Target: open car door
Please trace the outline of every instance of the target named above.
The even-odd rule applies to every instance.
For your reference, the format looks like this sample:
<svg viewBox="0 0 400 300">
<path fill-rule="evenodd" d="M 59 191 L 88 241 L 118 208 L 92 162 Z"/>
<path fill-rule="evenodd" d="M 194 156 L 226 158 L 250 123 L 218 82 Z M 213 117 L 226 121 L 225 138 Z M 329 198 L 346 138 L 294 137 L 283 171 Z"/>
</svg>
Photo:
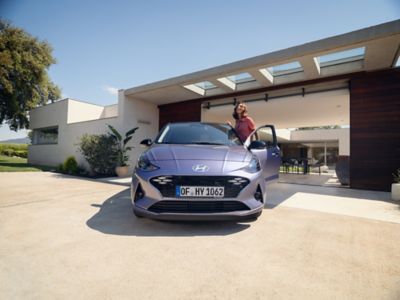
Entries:
<svg viewBox="0 0 400 300">
<path fill-rule="evenodd" d="M 280 150 L 277 144 L 277 139 L 275 129 L 273 125 L 265 125 L 256 129 L 247 139 L 244 144 L 254 154 L 258 157 L 261 165 L 263 177 L 264 177 L 266 184 L 273 182 L 277 180 L 279 176 L 279 171 L 281 160 Z"/>
</svg>

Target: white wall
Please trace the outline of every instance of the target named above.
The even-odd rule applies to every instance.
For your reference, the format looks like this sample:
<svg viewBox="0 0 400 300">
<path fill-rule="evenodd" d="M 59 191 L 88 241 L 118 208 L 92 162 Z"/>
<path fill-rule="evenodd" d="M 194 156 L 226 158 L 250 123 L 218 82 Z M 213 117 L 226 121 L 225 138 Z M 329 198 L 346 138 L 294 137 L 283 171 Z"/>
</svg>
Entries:
<svg viewBox="0 0 400 300">
<path fill-rule="evenodd" d="M 104 110 L 104 107 L 93 104 L 91 104 L 83 102 L 79 102 L 75 100 L 70 99 L 68 105 L 68 118 L 67 123 L 72 123 L 85 121 L 92 120 L 100 119 Z"/>
<path fill-rule="evenodd" d="M 135 127 L 140 127 L 135 133 L 132 142 L 133 150 L 129 152 L 131 171 L 132 171 L 139 156 L 145 149 L 140 146 L 140 141 L 147 138 L 154 139 L 158 133 L 159 111 L 157 105 L 138 99 L 127 97 L 124 95 L 123 90 L 119 90 L 119 114 L 121 117 L 121 130 L 125 132 Z"/>
<path fill-rule="evenodd" d="M 43 128 L 56 126 L 67 122 L 68 103 L 68 99 L 64 99 L 57 102 L 36 108 L 32 109 L 29 114 L 30 118 L 30 129 Z"/>
<path fill-rule="evenodd" d="M 131 172 L 136 164 L 137 159 L 144 149 L 140 145 L 140 141 L 146 138 L 154 139 L 158 132 L 159 112 L 156 104 L 149 103 L 142 100 L 125 97 L 122 90 L 119 94 L 118 104 L 105 107 L 98 106 L 67 99 L 59 102 L 32 110 L 31 115 L 31 129 L 54 126 L 58 126 L 59 130 L 58 139 L 58 144 L 52 145 L 33 145 L 29 146 L 28 162 L 34 164 L 51 165 L 55 166 L 63 162 L 69 156 L 74 155 L 80 165 L 88 166 L 78 149 L 78 144 L 80 139 L 83 134 L 99 134 L 108 132 L 107 124 L 112 125 L 123 134 L 135 127 L 139 127 L 129 145 L 135 148 L 129 152 Z M 89 119 L 97 118 L 93 120 Z"/>
<path fill-rule="evenodd" d="M 36 129 L 54 126 L 58 126 L 58 143 L 49 145 L 30 145 L 28 151 L 28 163 L 55 166 L 63 162 L 69 156 L 74 156 L 80 165 L 87 166 L 86 162 L 78 150 L 78 145 L 80 138 L 83 134 L 99 134 L 108 132 L 107 123 L 117 128 L 121 127 L 119 117 L 106 118 L 86 121 L 77 121 L 85 118 L 100 117 L 104 109 L 103 107 L 79 102 L 74 100 L 66 99 L 58 102 L 37 108 L 30 112 L 31 123 L 30 124 L 30 129 Z M 110 107 L 109 113 L 115 115 L 116 109 Z"/>
<path fill-rule="evenodd" d="M 105 118 L 116 117 L 118 116 L 118 104 L 114 104 L 114 105 L 105 106 L 103 111 L 101 115 L 101 118 Z"/>
</svg>

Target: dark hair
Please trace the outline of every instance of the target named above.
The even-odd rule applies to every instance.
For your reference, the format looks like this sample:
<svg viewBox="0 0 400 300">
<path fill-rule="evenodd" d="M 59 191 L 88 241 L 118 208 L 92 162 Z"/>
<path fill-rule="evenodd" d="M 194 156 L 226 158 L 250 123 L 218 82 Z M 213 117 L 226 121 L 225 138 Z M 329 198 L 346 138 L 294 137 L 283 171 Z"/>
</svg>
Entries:
<svg viewBox="0 0 400 300">
<path fill-rule="evenodd" d="M 248 115 L 247 108 L 246 104 L 243 102 L 238 102 L 235 106 L 234 111 L 232 115 L 235 120 L 241 119 L 239 118 L 243 117 L 246 117 Z M 236 111 L 236 110 L 240 104 L 241 105 L 245 108 L 244 109 L 242 113 L 242 116 L 240 117 Z"/>
</svg>

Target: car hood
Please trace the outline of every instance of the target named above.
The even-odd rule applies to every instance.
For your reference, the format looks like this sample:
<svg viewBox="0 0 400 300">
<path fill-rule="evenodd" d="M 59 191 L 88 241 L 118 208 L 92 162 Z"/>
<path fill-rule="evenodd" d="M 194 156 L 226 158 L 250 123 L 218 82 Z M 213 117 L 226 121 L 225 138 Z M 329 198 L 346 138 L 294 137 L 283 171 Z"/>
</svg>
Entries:
<svg viewBox="0 0 400 300">
<path fill-rule="evenodd" d="M 250 160 L 252 155 L 244 146 L 206 145 L 171 145 L 159 144 L 161 145 L 154 144 L 146 153 L 148 159 L 155 162 L 157 161 L 180 160 L 193 160 L 226 161 L 245 162 Z"/>
</svg>

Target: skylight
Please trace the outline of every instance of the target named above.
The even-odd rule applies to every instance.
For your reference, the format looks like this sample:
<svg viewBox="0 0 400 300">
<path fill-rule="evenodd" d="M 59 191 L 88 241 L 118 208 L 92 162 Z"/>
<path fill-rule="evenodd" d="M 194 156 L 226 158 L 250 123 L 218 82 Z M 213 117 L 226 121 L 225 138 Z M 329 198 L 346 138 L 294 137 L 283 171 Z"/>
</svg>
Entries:
<svg viewBox="0 0 400 300">
<path fill-rule="evenodd" d="M 303 72 L 304 71 L 302 67 L 298 61 L 295 61 L 290 63 L 278 65 L 259 70 L 261 71 L 264 70 L 268 72 L 273 76 L 275 77 L 287 75 L 297 73 Z"/>
<path fill-rule="evenodd" d="M 325 67 L 329 66 L 334 65 L 356 61 L 364 59 L 365 49 L 365 47 L 361 47 L 359 48 L 355 48 L 343 51 L 336 52 L 325 55 L 318 57 L 319 63 L 320 63 L 320 67 Z"/>
<path fill-rule="evenodd" d="M 254 81 L 256 80 L 248 73 L 246 72 L 242 72 L 244 73 L 234 74 L 236 75 L 227 76 L 226 78 L 233 82 L 233 83 L 238 84 Z"/>
<path fill-rule="evenodd" d="M 193 84 L 196 86 L 204 90 L 208 90 L 210 89 L 217 88 L 217 86 L 212 83 L 208 81 L 202 81 L 204 82 L 200 82 Z"/>
<path fill-rule="evenodd" d="M 400 55 L 397 59 L 395 66 L 396 67 L 400 67 Z"/>
</svg>

